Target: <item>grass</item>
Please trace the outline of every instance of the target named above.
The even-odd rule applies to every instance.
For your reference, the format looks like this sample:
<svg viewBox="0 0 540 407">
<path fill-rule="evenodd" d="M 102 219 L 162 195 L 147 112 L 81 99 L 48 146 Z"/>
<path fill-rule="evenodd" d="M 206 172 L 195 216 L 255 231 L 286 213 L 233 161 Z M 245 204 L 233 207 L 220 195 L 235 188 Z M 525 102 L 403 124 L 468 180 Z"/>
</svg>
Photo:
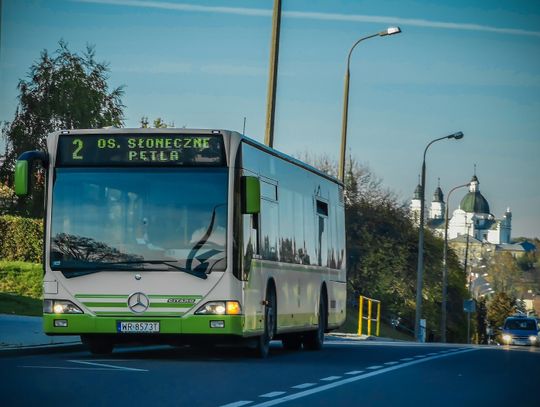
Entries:
<svg viewBox="0 0 540 407">
<path fill-rule="evenodd" d="M 0 314 L 24 315 L 33 316 L 42 316 L 42 300 L 8 293 L 0 293 Z"/>
<path fill-rule="evenodd" d="M 42 315 L 42 302 L 41 298 L 42 288 L 42 279 L 43 273 L 41 264 L 23 262 L 19 261 L 8 261 L 0 260 L 0 313 L 5 314 L 40 316 Z"/>
<path fill-rule="evenodd" d="M 409 341 L 414 340 L 413 335 L 409 335 L 403 332 L 399 331 L 395 329 L 389 324 L 384 321 L 381 321 L 380 328 L 380 337 L 383 337 L 401 340 Z M 347 314 L 345 323 L 342 327 L 338 329 L 338 332 L 348 333 L 352 333 L 356 334 L 358 331 L 358 310 L 353 308 L 347 308 Z M 376 323 L 372 323 L 371 330 L 371 335 L 375 336 L 376 330 Z M 367 326 L 365 322 L 362 334 L 367 334 Z"/>
</svg>

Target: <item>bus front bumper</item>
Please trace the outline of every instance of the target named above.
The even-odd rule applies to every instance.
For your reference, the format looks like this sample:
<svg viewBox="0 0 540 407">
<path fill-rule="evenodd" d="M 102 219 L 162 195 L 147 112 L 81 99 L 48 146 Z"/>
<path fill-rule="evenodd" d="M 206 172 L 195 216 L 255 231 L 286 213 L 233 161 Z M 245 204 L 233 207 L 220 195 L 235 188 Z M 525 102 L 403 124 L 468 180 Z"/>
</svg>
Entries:
<svg viewBox="0 0 540 407">
<path fill-rule="evenodd" d="M 120 323 L 125 322 L 159 322 L 159 330 L 151 334 L 183 334 L 190 335 L 194 334 L 211 335 L 233 335 L 242 336 L 243 332 L 244 318 L 240 315 L 194 315 L 182 317 L 135 317 L 95 316 L 87 314 L 43 314 L 43 331 L 48 335 L 114 334 L 125 336 L 146 332 L 138 332 L 124 333 L 120 331 Z"/>
</svg>

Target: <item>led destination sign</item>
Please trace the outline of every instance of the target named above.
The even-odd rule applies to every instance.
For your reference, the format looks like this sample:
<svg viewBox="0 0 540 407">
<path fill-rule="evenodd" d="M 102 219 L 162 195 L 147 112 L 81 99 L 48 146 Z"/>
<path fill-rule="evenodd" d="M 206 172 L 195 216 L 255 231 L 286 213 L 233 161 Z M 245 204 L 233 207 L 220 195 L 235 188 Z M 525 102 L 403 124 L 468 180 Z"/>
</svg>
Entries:
<svg viewBox="0 0 540 407">
<path fill-rule="evenodd" d="M 136 134 L 132 135 L 126 134 L 86 135 L 61 135 L 59 139 L 58 148 L 57 165 L 64 166 L 113 165 L 169 165 L 180 166 L 184 165 L 211 166 L 220 166 L 225 164 L 224 156 L 223 139 L 221 135 L 210 135 Z"/>
</svg>

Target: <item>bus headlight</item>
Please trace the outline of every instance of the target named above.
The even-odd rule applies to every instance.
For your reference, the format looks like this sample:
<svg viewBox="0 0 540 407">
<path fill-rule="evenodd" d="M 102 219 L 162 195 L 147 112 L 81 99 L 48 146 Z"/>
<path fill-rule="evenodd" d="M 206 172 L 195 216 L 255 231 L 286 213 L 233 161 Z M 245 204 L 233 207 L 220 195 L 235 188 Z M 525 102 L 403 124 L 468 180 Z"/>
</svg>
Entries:
<svg viewBox="0 0 540 407">
<path fill-rule="evenodd" d="M 537 343 L 535 342 L 539 339 L 537 338 L 539 337 L 531 335 L 530 337 L 529 335 L 529 339 L 531 343 Z"/>
<path fill-rule="evenodd" d="M 502 337 L 503 341 L 507 343 L 511 342 L 512 338 L 512 336 L 508 334 L 504 334 Z"/>
<path fill-rule="evenodd" d="M 43 302 L 43 313 L 66 314 L 79 314 L 84 312 L 78 307 L 70 301 L 66 300 L 51 300 L 45 299 Z"/>
<path fill-rule="evenodd" d="M 239 301 L 213 301 L 205 304 L 198 309 L 194 314 L 201 315 L 241 315 L 241 307 Z"/>
</svg>

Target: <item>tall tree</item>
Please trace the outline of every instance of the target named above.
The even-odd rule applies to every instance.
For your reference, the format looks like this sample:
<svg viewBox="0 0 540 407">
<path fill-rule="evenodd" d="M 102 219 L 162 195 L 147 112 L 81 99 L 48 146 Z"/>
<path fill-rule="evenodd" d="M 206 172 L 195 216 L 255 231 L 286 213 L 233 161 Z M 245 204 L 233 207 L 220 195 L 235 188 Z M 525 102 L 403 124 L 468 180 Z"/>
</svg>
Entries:
<svg viewBox="0 0 540 407">
<path fill-rule="evenodd" d="M 503 325 L 506 318 L 514 313 L 516 309 L 515 304 L 515 300 L 511 297 L 505 292 L 496 292 L 491 299 L 488 304 L 487 313 L 487 318 L 490 325 L 495 328 L 500 327 Z"/>
<path fill-rule="evenodd" d="M 403 325 L 412 328 L 414 319 L 418 233 L 404 204 L 399 202 L 395 194 L 382 186 L 382 182 L 369 168 L 360 165 L 353 158 L 349 158 L 346 168 L 345 181 L 345 198 L 347 249 L 347 263 L 349 298 L 364 295 L 381 300 L 383 316 L 387 318 L 399 317 Z M 439 331 L 442 289 L 442 261 L 443 241 L 426 231 L 425 250 L 424 303 L 424 316 L 427 320 L 429 336 L 435 339 L 440 335 Z M 465 284 L 465 276 L 454 253 L 450 251 L 448 258 L 449 271 L 448 302 L 448 339 L 452 341 L 464 340 L 464 316 L 462 310 L 462 302 L 466 295 Z M 326 156 L 315 157 L 304 154 L 301 159 L 326 172 L 335 176 L 337 167 L 333 161 Z"/>
<path fill-rule="evenodd" d="M 13 121 L 3 124 L 2 135 L 6 142 L 6 154 L 4 163 L 0 168 L 0 180 L 12 184 L 15 161 L 22 152 L 35 149 L 46 150 L 46 135 L 53 131 L 64 129 L 99 128 L 111 126 L 118 127 L 123 125 L 123 106 L 121 99 L 124 88 L 120 87 L 110 90 L 107 82 L 109 78 L 107 65 L 96 61 L 94 49 L 91 45 L 80 55 L 69 50 L 67 43 L 60 41 L 58 48 L 52 56 L 46 50 L 42 51 L 40 58 L 30 68 L 27 79 L 21 79 L 18 85 L 19 101 Z M 38 175 L 35 180 L 36 184 L 30 196 L 19 200 L 15 211 L 29 216 L 42 216 L 43 176 Z"/>
</svg>

